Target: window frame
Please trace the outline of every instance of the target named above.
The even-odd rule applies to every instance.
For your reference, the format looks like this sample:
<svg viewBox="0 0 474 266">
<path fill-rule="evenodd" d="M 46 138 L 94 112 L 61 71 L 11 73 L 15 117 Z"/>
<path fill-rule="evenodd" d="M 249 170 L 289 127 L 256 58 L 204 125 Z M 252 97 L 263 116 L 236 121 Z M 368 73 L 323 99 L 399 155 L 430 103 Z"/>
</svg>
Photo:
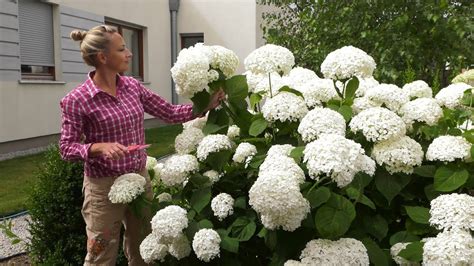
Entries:
<svg viewBox="0 0 474 266">
<path fill-rule="evenodd" d="M 196 33 L 180 33 L 180 42 L 181 50 L 187 47 L 184 46 L 185 41 L 183 41 L 187 38 L 191 38 L 202 37 L 202 40 L 203 44 L 205 40 L 204 38 L 204 34 L 203 32 L 200 32 Z"/>
</svg>

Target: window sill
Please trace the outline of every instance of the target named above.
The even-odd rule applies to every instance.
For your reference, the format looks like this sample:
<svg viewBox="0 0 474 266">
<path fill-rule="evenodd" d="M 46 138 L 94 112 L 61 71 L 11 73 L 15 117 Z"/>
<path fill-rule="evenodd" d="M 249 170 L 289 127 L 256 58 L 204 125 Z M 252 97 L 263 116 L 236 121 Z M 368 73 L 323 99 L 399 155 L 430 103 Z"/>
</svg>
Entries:
<svg viewBox="0 0 474 266">
<path fill-rule="evenodd" d="M 64 81 L 60 81 L 42 80 L 19 80 L 18 83 L 21 84 L 48 84 L 63 85 L 67 83 Z"/>
</svg>

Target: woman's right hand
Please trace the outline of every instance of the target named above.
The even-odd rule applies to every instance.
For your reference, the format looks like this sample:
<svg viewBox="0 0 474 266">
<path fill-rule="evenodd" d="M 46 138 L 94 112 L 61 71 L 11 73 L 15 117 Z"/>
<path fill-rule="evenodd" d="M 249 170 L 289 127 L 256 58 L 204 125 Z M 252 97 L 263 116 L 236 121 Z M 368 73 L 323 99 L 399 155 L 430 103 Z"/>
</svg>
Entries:
<svg viewBox="0 0 474 266">
<path fill-rule="evenodd" d="M 128 152 L 128 151 L 127 147 L 119 143 L 114 142 L 116 143 L 95 143 L 91 145 L 89 152 L 90 152 L 90 156 L 93 157 L 103 156 L 109 159 L 119 159 L 125 156 Z"/>
</svg>

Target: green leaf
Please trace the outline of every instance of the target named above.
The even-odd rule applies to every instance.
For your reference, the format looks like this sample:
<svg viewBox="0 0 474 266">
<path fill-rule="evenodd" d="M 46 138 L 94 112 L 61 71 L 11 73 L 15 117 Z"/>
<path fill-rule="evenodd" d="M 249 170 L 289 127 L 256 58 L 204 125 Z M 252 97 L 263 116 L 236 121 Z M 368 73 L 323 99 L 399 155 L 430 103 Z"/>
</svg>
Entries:
<svg viewBox="0 0 474 266">
<path fill-rule="evenodd" d="M 426 186 L 425 185 L 424 192 L 428 200 L 430 201 L 439 196 L 441 193 L 435 190 L 433 184 L 430 184 Z"/>
<path fill-rule="evenodd" d="M 205 90 L 204 90 L 195 94 L 191 99 L 191 100 L 193 103 L 193 113 L 197 115 L 198 114 L 200 114 L 206 109 L 210 102 L 210 94 Z"/>
<path fill-rule="evenodd" d="M 345 98 L 354 98 L 356 92 L 359 86 L 359 81 L 357 77 L 352 77 L 348 82 L 345 89 Z"/>
<path fill-rule="evenodd" d="M 212 222 L 206 219 L 204 219 L 198 222 L 198 224 L 199 228 L 202 229 L 206 228 L 211 229 L 213 228 L 213 226 Z"/>
<path fill-rule="evenodd" d="M 234 221 L 230 227 L 231 231 L 231 236 L 239 240 L 240 241 L 248 241 L 254 234 L 256 230 L 256 226 L 255 222 L 248 219 L 239 217 Z"/>
<path fill-rule="evenodd" d="M 303 152 L 305 148 L 304 146 L 300 146 L 293 149 L 290 154 L 290 158 L 291 156 L 297 163 L 301 161 L 301 159 L 303 156 Z"/>
<path fill-rule="evenodd" d="M 429 232 L 435 230 L 426 224 L 422 224 L 414 222 L 414 221 L 409 218 L 407 218 L 405 223 L 405 227 L 407 231 L 408 232 L 415 235 L 423 235 L 429 233 Z"/>
<path fill-rule="evenodd" d="M 401 176 L 390 175 L 387 173 L 377 173 L 375 177 L 375 183 L 377 188 L 387 200 L 389 204 L 395 196 L 399 194 L 404 187 L 408 184 L 410 180 L 410 176 L 400 175 Z"/>
<path fill-rule="evenodd" d="M 351 202 L 344 197 L 334 193 L 332 193 L 330 199 L 322 206 L 318 209 L 315 216 L 315 220 L 316 228 L 323 238 L 333 239 L 342 236 L 349 228 L 356 215 L 354 207 Z"/>
<path fill-rule="evenodd" d="M 370 183 L 373 179 L 373 176 L 371 176 L 367 174 L 362 172 L 358 172 L 354 177 L 353 181 L 351 182 L 349 186 L 352 187 L 356 188 L 357 190 L 362 191 L 366 186 L 370 184 Z"/>
<path fill-rule="evenodd" d="M 237 75 L 225 81 L 225 86 L 224 90 L 228 96 L 228 101 L 231 102 L 242 100 L 243 100 L 247 97 L 248 93 L 248 87 L 246 79 L 247 78 L 243 75 Z"/>
<path fill-rule="evenodd" d="M 414 174 L 424 177 L 434 177 L 436 170 L 436 166 L 432 165 L 420 165 L 422 166 L 415 167 L 414 170 Z"/>
<path fill-rule="evenodd" d="M 194 210 L 198 213 L 200 213 L 209 203 L 211 199 L 211 190 L 210 186 L 205 188 L 199 189 L 194 192 L 190 200 L 190 203 Z"/>
<path fill-rule="evenodd" d="M 270 250 L 274 250 L 277 246 L 278 242 L 278 237 L 276 231 L 272 230 L 267 230 L 267 232 L 264 237 L 265 243 L 265 244 Z"/>
<path fill-rule="evenodd" d="M 209 123 L 205 125 L 202 130 L 205 135 L 213 134 L 228 127 L 227 125 L 220 126 L 215 124 Z"/>
<path fill-rule="evenodd" d="M 331 195 L 331 191 L 326 187 L 320 187 L 316 189 L 314 189 L 308 194 L 306 194 L 305 198 L 309 201 L 311 208 L 314 209 L 318 207 L 324 203 L 328 201 Z"/>
<path fill-rule="evenodd" d="M 233 153 L 229 150 L 222 150 L 222 151 L 210 153 L 206 159 L 205 161 L 215 170 L 219 172 L 221 172 L 224 166 L 229 160 L 232 154 Z"/>
<path fill-rule="evenodd" d="M 423 243 L 418 241 L 419 242 L 414 242 L 407 245 L 405 249 L 401 250 L 398 254 L 398 256 L 402 257 L 410 261 L 415 262 L 421 262 L 423 255 L 423 248 L 424 244 Z"/>
<path fill-rule="evenodd" d="M 252 93 L 250 96 L 250 106 L 253 111 L 255 107 L 260 101 L 261 101 L 262 97 L 260 94 L 256 93 Z"/>
<path fill-rule="evenodd" d="M 473 158 L 474 160 L 474 145 L 471 145 L 470 152 L 472 160 Z"/>
<path fill-rule="evenodd" d="M 449 192 L 457 189 L 463 185 L 467 180 L 469 176 L 469 172 L 465 169 L 460 168 L 456 169 L 453 169 L 445 166 L 441 166 L 441 167 L 437 169 L 435 174 L 434 181 L 434 188 L 438 191 L 445 192 Z"/>
<path fill-rule="evenodd" d="M 267 128 L 268 124 L 268 123 L 264 118 L 260 118 L 252 122 L 249 129 L 249 133 L 251 136 L 255 136 L 255 137 L 259 135 Z"/>
<path fill-rule="evenodd" d="M 197 186 L 201 186 L 205 184 L 210 182 L 208 177 L 202 175 L 198 173 L 195 173 L 197 174 L 193 174 L 189 179 L 189 183 L 190 182 L 196 185 Z"/>
<path fill-rule="evenodd" d="M 353 113 L 352 114 L 352 109 L 351 107 L 346 105 L 343 105 L 339 107 L 337 111 L 343 116 L 346 122 L 350 121 L 352 117 Z"/>
<path fill-rule="evenodd" d="M 448 128 L 447 134 L 449 135 L 456 136 L 460 136 L 462 135 L 462 131 L 460 129 L 456 128 L 450 128 L 449 130 Z"/>
<path fill-rule="evenodd" d="M 419 241 L 419 237 L 410 233 L 406 231 L 401 231 L 394 234 L 390 237 L 390 245 L 392 246 L 396 244 L 397 243 L 404 242 L 402 243 L 410 242 Z"/>
<path fill-rule="evenodd" d="M 15 240 L 14 238 L 11 242 L 12 245 L 15 245 L 21 242 L 21 239 L 17 238 Z"/>
<path fill-rule="evenodd" d="M 372 200 L 371 200 L 357 189 L 353 187 L 349 187 L 346 189 L 346 193 L 348 197 L 369 207 L 374 210 L 376 209 L 375 205 Z"/>
<path fill-rule="evenodd" d="M 409 217 L 414 221 L 421 224 L 429 224 L 429 217 L 430 219 L 429 209 L 427 208 L 416 206 L 405 206 L 405 208 Z"/>
<path fill-rule="evenodd" d="M 226 237 L 221 238 L 221 242 L 220 244 L 221 248 L 230 252 L 234 253 L 238 253 L 239 246 L 239 242 L 237 239 L 231 238 L 226 236 Z"/>
<path fill-rule="evenodd" d="M 246 197 L 244 196 L 240 196 L 242 197 L 239 197 L 235 200 L 234 205 L 235 208 L 246 209 Z"/>
<path fill-rule="evenodd" d="M 361 241 L 364 245 L 366 247 L 370 262 L 374 265 L 381 266 L 386 266 L 390 265 L 389 263 L 389 259 L 385 253 L 383 251 L 378 245 L 376 242 L 371 239 L 367 237 L 367 238 L 362 239 Z"/>
<path fill-rule="evenodd" d="M 388 230 L 388 224 L 386 220 L 380 215 L 376 214 L 378 215 L 372 216 L 364 216 L 363 223 L 365 228 L 367 232 L 375 237 L 380 241 L 386 237 Z"/>
<path fill-rule="evenodd" d="M 287 92 L 292 93 L 298 96 L 303 97 L 303 94 L 301 92 L 291 88 L 287 86 L 283 86 L 283 87 L 279 89 L 279 92 Z"/>
</svg>

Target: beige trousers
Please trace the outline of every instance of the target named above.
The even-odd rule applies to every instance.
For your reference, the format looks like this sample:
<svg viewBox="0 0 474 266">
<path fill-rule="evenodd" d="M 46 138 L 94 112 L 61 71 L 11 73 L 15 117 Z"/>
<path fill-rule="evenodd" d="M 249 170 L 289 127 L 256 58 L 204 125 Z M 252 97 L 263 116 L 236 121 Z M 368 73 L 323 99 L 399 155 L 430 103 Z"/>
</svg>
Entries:
<svg viewBox="0 0 474 266">
<path fill-rule="evenodd" d="M 142 259 L 139 252 L 139 246 L 142 241 L 151 231 L 151 224 L 150 226 L 151 215 L 150 210 L 140 210 L 141 217 L 136 217 L 130 208 L 125 204 L 112 204 L 108 198 L 108 193 L 116 177 L 90 178 L 85 176 L 83 186 L 84 201 L 82 208 L 82 214 L 86 224 L 87 242 L 87 254 L 85 258 L 84 265 L 115 265 L 119 246 L 121 227 L 123 223 L 125 229 L 123 243 L 124 252 L 130 265 L 147 265 Z M 151 200 L 153 196 L 149 177 L 147 171 L 145 170 L 139 174 L 144 175 L 147 180 L 145 194 L 147 199 Z"/>
</svg>

